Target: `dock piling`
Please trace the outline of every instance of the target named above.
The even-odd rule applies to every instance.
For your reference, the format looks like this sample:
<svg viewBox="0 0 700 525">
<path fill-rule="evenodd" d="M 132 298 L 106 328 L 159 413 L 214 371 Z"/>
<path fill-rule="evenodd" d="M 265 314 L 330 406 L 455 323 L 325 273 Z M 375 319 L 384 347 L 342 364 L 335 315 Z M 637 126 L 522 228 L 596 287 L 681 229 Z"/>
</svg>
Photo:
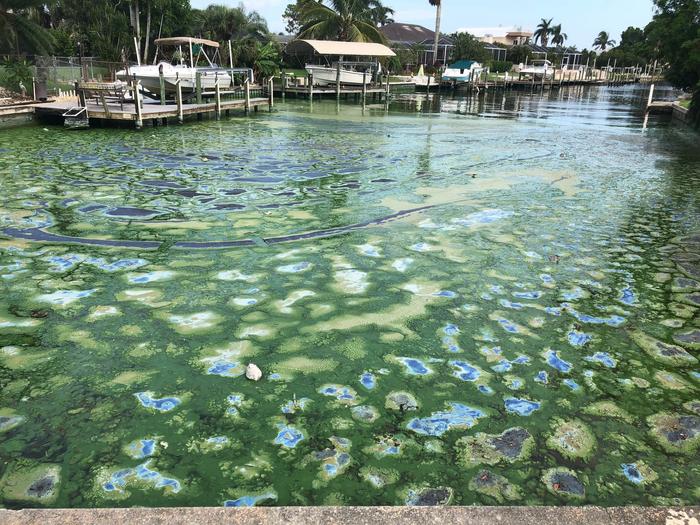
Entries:
<svg viewBox="0 0 700 525">
<path fill-rule="evenodd" d="M 201 76 L 201 72 L 196 72 L 196 100 L 197 104 L 202 104 L 202 93 Z"/>
<path fill-rule="evenodd" d="M 134 81 L 132 85 L 133 85 L 133 93 L 135 104 L 136 118 L 135 125 L 137 129 L 141 129 L 143 125 L 142 111 L 142 107 L 141 94 L 139 89 L 140 81 Z"/>
<path fill-rule="evenodd" d="M 268 86 L 269 92 L 269 109 L 271 112 L 274 106 L 274 76 L 273 76 L 271 77 L 270 77 Z"/>
<path fill-rule="evenodd" d="M 218 78 L 215 82 L 215 103 L 216 107 L 215 111 L 216 115 L 216 119 L 219 120 L 221 119 L 221 101 L 219 81 Z"/>
<path fill-rule="evenodd" d="M 181 125 L 184 121 L 183 108 L 182 94 L 181 83 L 181 79 L 178 78 L 176 81 L 176 92 L 177 114 L 178 121 Z"/>
<path fill-rule="evenodd" d="M 339 60 L 336 66 L 336 96 L 337 100 L 340 100 L 341 88 L 341 64 Z"/>
<path fill-rule="evenodd" d="M 251 106 L 250 85 L 249 79 L 246 79 L 244 83 L 245 99 L 245 109 L 246 115 L 250 113 Z"/>
<path fill-rule="evenodd" d="M 159 67 L 159 73 L 160 95 L 160 104 L 162 105 L 166 105 L 165 84 L 163 72 L 163 67 L 162 63 Z"/>
</svg>

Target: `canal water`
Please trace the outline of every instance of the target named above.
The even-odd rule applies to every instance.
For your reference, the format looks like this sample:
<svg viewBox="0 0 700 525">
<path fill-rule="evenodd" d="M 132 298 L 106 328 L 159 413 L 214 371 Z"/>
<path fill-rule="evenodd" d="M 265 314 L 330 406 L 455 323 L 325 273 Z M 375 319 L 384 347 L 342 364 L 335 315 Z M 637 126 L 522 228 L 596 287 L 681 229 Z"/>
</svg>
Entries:
<svg viewBox="0 0 700 525">
<path fill-rule="evenodd" d="M 324 505 L 546 505 L 700 504 L 700 321 L 700 142 L 698 134 L 660 118 L 643 119 L 641 88 L 565 89 L 551 94 L 491 93 L 473 98 L 397 95 L 388 107 L 287 99 L 271 113 L 146 130 L 95 129 L 77 132 L 35 126 L 0 131 L 0 504 L 8 507 Z M 262 369 L 257 383 L 244 376 L 248 362 Z"/>
</svg>

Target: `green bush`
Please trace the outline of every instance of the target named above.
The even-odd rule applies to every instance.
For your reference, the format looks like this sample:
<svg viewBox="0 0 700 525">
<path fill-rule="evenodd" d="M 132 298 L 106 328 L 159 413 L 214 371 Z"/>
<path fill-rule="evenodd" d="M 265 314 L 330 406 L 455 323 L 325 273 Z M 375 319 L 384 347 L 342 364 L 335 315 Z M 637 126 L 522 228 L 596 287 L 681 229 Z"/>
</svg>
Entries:
<svg viewBox="0 0 700 525">
<path fill-rule="evenodd" d="M 509 61 L 493 61 L 490 65 L 490 71 L 494 73 L 503 73 L 511 71 L 512 67 L 513 67 L 513 63 Z"/>
</svg>

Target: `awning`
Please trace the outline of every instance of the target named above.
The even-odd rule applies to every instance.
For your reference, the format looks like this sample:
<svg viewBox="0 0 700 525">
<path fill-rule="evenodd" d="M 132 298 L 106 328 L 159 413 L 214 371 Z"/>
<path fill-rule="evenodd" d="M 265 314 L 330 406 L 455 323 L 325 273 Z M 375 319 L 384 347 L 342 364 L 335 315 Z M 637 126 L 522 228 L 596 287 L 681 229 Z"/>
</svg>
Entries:
<svg viewBox="0 0 700 525">
<path fill-rule="evenodd" d="M 205 39 L 189 37 L 171 37 L 167 38 L 163 38 L 157 39 L 153 42 L 157 45 L 185 45 L 189 44 L 198 45 L 204 45 L 212 47 L 217 48 L 219 47 L 219 43 L 215 41 Z"/>
<path fill-rule="evenodd" d="M 285 52 L 290 55 L 311 56 L 315 54 L 322 55 L 354 56 L 363 57 L 392 57 L 396 54 L 385 45 L 376 43 L 333 41 L 318 40 L 295 40 L 287 45 Z"/>
</svg>

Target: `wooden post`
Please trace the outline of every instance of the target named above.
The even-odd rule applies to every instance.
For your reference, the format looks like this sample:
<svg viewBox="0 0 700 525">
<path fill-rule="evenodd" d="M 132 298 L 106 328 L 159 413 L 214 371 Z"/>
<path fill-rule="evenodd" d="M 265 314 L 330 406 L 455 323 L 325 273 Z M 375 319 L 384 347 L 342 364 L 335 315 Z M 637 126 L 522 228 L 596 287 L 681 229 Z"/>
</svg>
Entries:
<svg viewBox="0 0 700 525">
<path fill-rule="evenodd" d="M 202 104 L 202 95 L 201 76 L 201 72 L 196 72 L 196 85 L 195 83 L 196 89 L 196 98 L 197 104 Z"/>
<path fill-rule="evenodd" d="M 362 98 L 363 107 L 365 104 L 366 106 L 367 90 L 367 73 L 365 70 L 363 73 Z"/>
<path fill-rule="evenodd" d="M 178 121 L 181 125 L 184 122 L 182 95 L 181 79 L 178 78 L 176 81 L 176 101 L 177 107 Z"/>
<path fill-rule="evenodd" d="M 269 109 L 271 112 L 274 106 L 274 76 L 270 78 L 269 83 Z"/>
<path fill-rule="evenodd" d="M 336 68 L 336 97 L 338 101 L 340 99 L 341 87 L 341 64 L 340 59 L 337 63 Z"/>
<path fill-rule="evenodd" d="M 136 115 L 136 128 L 141 129 L 143 125 L 142 115 L 141 98 L 139 87 L 141 81 L 136 81 L 132 83 L 133 89 L 133 94 L 135 103 Z"/>
<path fill-rule="evenodd" d="M 281 83 L 282 81 L 281 89 L 281 93 L 283 101 L 286 97 L 286 92 L 285 94 L 287 79 L 286 71 L 282 69 L 281 78 Z"/>
<path fill-rule="evenodd" d="M 165 100 L 165 84 L 163 72 L 163 68 L 162 63 L 159 67 L 159 72 L 160 94 L 160 103 L 161 105 L 165 105 L 166 101 Z"/>
<path fill-rule="evenodd" d="M 653 100 L 653 97 L 655 88 L 655 84 L 651 84 L 648 99 L 647 104 L 647 108 L 650 106 Z"/>
<path fill-rule="evenodd" d="M 221 117 L 221 104 L 220 89 L 219 82 L 218 78 L 215 82 L 215 100 L 216 114 L 216 118 L 218 121 Z"/>
<path fill-rule="evenodd" d="M 232 46 L 231 40 L 229 38 L 228 42 L 229 60 L 230 69 L 233 69 L 234 65 L 233 65 Z"/>
<path fill-rule="evenodd" d="M 313 101 L 314 90 L 313 87 L 313 74 L 309 73 L 307 78 L 308 82 L 308 86 L 309 100 Z"/>
<path fill-rule="evenodd" d="M 251 107 L 250 90 L 250 84 L 249 79 L 246 79 L 244 84 L 245 96 L 245 111 L 247 115 L 250 111 Z"/>
<path fill-rule="evenodd" d="M 387 72 L 386 78 L 385 95 L 385 100 L 388 101 L 390 92 L 390 76 Z"/>
</svg>

